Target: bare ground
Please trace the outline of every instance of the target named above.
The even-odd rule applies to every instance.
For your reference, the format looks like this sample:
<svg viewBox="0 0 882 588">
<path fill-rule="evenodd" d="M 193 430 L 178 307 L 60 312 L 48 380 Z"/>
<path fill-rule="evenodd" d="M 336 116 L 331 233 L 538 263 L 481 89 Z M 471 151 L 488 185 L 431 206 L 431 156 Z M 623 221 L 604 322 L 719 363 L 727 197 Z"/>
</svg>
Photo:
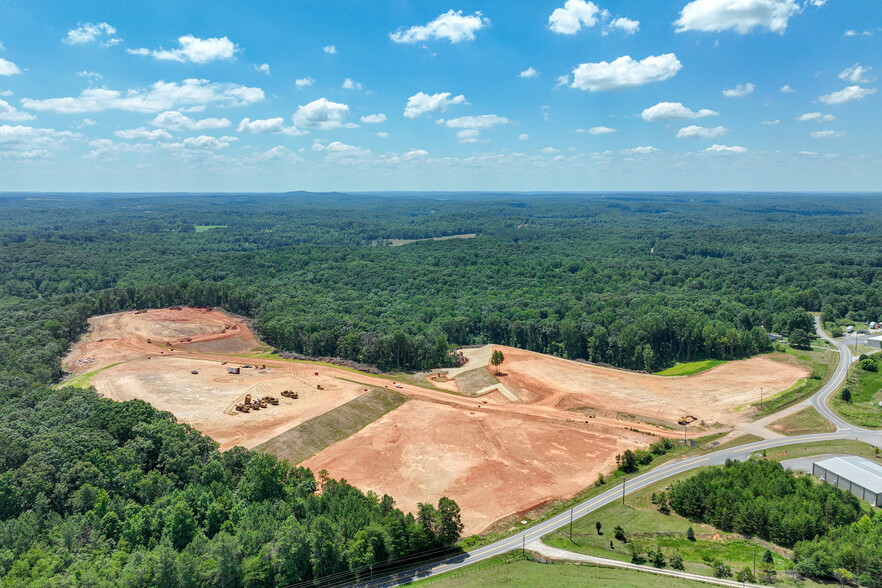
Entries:
<svg viewBox="0 0 882 588">
<path fill-rule="evenodd" d="M 338 368 L 288 360 L 241 357 L 264 348 L 243 319 L 215 310 L 185 308 L 180 310 L 162 309 L 93 317 L 91 332 L 74 347 L 64 363 L 74 375 L 106 368 L 91 379 L 99 393 L 116 400 L 143 399 L 214 438 L 224 449 L 237 445 L 253 448 L 363 395 L 372 388 L 389 388 L 412 398 L 347 438 L 326 448 L 303 463 L 317 471 L 322 469 L 365 490 L 390 494 L 405 510 L 415 510 L 418 502 L 436 502 L 442 495 L 455 499 L 461 507 L 467 534 L 482 531 L 498 519 L 524 512 L 557 498 L 572 497 L 613 466 L 615 455 L 629 448 L 645 447 L 654 439 L 648 435 L 681 435 L 663 426 L 688 413 L 710 423 L 734 424 L 750 418 L 748 410 L 734 410 L 758 398 L 760 385 L 767 394 L 784 389 L 808 374 L 801 367 L 761 358 L 727 364 L 689 377 L 660 377 L 578 363 L 502 346 L 506 360 L 498 377 L 508 396 L 496 389 L 475 397 L 460 396 L 455 379 L 445 383 L 449 393 L 395 381 L 393 376 L 372 376 Z M 246 394 L 278 396 L 281 405 L 245 415 L 232 409 Z M 448 371 L 449 378 L 487 365 L 493 346 L 465 351 L 471 357 L 466 369 Z M 240 375 L 227 374 L 226 367 L 256 362 L 264 368 L 242 368 Z M 298 401 L 280 397 L 284 388 L 300 392 Z"/>
</svg>

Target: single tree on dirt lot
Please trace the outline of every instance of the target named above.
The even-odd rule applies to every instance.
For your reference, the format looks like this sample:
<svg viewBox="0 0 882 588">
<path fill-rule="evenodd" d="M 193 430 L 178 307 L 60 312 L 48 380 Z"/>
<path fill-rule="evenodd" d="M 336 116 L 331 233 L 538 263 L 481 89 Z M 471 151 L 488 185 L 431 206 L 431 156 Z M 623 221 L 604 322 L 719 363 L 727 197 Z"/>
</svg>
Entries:
<svg viewBox="0 0 882 588">
<path fill-rule="evenodd" d="M 494 350 L 491 356 L 491 364 L 495 367 L 495 371 L 498 376 L 499 373 L 499 366 L 503 363 L 505 359 L 503 353 L 499 350 Z"/>
</svg>

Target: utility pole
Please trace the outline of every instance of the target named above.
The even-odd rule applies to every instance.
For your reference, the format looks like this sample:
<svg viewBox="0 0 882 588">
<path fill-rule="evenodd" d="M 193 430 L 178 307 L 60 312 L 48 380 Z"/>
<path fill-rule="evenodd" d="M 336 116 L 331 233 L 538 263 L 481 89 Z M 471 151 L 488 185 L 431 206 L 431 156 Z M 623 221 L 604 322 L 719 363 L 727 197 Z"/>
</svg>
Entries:
<svg viewBox="0 0 882 588">
<path fill-rule="evenodd" d="M 760 387 L 761 395 L 761 411 L 763 408 L 763 389 L 764 388 Z"/>
<path fill-rule="evenodd" d="M 525 555 L 525 533 L 522 537 L 522 555 L 526 556 Z"/>
<path fill-rule="evenodd" d="M 572 544 L 572 537 L 573 519 L 573 515 L 574 507 L 571 507 L 570 517 L 569 534 L 569 539 Z"/>
<path fill-rule="evenodd" d="M 626 477 L 623 476 L 622 491 L 622 503 L 624 506 L 625 502 L 625 489 Z"/>
</svg>

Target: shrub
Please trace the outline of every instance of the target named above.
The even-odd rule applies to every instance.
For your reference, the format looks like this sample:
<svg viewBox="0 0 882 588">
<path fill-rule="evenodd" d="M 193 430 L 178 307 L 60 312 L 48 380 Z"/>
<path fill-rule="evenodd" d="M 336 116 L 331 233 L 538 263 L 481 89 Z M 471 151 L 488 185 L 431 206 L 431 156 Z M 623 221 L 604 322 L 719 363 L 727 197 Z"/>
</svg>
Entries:
<svg viewBox="0 0 882 588">
<path fill-rule="evenodd" d="M 843 388 L 840 395 L 842 400 L 845 402 L 851 402 L 851 393 L 849 387 L 844 387 L 846 388 Z"/>
<path fill-rule="evenodd" d="M 622 542 L 626 542 L 626 536 L 624 531 L 621 526 L 617 525 L 614 529 L 614 535 L 615 539 Z"/>
<path fill-rule="evenodd" d="M 862 370 L 870 372 L 878 372 L 878 367 L 874 359 L 868 358 L 860 361 L 860 366 Z"/>
<path fill-rule="evenodd" d="M 669 563 L 671 568 L 675 570 L 683 571 L 685 568 L 682 557 L 678 552 L 674 552 L 669 558 Z"/>
<path fill-rule="evenodd" d="M 714 576 L 718 578 L 724 578 L 731 577 L 732 575 L 731 567 L 719 560 L 715 560 L 712 565 L 714 572 Z"/>
<path fill-rule="evenodd" d="M 687 539 L 690 541 L 696 541 L 695 536 L 693 528 L 690 526 L 687 531 Z"/>
</svg>

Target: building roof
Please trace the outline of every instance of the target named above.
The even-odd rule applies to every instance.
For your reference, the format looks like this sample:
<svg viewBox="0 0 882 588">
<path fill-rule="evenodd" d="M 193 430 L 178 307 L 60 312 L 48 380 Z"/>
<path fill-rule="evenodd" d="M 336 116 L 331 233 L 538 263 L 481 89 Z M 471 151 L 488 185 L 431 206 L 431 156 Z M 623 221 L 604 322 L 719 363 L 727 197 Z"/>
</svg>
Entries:
<svg viewBox="0 0 882 588">
<path fill-rule="evenodd" d="M 846 456 L 826 459 L 814 463 L 826 470 L 857 484 L 870 491 L 878 494 L 882 493 L 882 465 L 857 456 Z"/>
<path fill-rule="evenodd" d="M 882 341 L 882 336 L 875 336 L 873 337 L 868 337 L 867 340 Z"/>
</svg>

